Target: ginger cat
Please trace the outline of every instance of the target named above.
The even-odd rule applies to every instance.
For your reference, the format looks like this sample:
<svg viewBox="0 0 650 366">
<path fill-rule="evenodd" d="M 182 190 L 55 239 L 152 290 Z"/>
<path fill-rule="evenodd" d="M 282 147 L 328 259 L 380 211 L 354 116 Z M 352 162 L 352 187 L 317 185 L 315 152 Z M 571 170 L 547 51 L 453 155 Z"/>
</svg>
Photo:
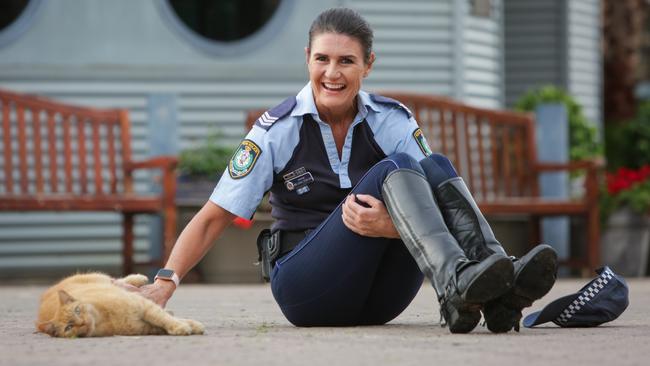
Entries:
<svg viewBox="0 0 650 366">
<path fill-rule="evenodd" d="M 126 290 L 113 284 L 113 278 L 101 273 L 88 273 L 69 276 L 48 289 L 41 298 L 40 308 L 36 324 L 38 331 L 57 337 L 94 337 L 118 335 L 136 335 L 159 334 L 181 335 L 200 334 L 204 333 L 204 326 L 195 320 L 175 318 L 155 303 L 137 294 Z M 140 274 L 134 274 L 118 280 L 139 287 L 149 282 L 147 277 Z"/>
</svg>

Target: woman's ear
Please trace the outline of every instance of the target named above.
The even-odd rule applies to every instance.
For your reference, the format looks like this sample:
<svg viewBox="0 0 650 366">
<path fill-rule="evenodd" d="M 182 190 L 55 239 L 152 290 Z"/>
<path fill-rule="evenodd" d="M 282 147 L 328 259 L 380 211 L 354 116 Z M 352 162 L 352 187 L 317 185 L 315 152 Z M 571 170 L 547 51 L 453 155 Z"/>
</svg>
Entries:
<svg viewBox="0 0 650 366">
<path fill-rule="evenodd" d="M 304 50 L 305 50 L 305 54 L 306 64 L 309 64 L 310 56 L 310 51 L 309 47 L 305 47 Z"/>
<path fill-rule="evenodd" d="M 366 64 L 366 69 L 363 76 L 365 77 L 363 78 L 367 77 L 372 69 L 374 63 L 376 59 L 376 54 L 373 52 L 371 52 L 367 63 Z"/>
</svg>

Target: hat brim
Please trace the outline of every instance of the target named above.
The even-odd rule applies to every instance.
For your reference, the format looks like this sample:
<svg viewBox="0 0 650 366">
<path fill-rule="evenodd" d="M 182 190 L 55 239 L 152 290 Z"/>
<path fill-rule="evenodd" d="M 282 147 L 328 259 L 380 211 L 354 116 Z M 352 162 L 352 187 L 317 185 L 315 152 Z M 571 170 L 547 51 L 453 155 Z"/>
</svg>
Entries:
<svg viewBox="0 0 650 366">
<path fill-rule="evenodd" d="M 577 292 L 557 299 L 547 305 L 541 310 L 527 315 L 523 321 L 523 325 L 528 328 L 551 321 L 553 321 L 558 318 L 561 313 L 576 299 L 580 296 L 581 292 Z"/>
</svg>

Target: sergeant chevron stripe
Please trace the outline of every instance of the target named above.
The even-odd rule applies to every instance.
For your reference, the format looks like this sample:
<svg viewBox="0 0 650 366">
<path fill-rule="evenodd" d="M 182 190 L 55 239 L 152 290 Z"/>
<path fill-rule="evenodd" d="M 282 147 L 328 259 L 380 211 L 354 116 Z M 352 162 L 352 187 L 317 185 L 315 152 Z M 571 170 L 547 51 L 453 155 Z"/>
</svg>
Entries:
<svg viewBox="0 0 650 366">
<path fill-rule="evenodd" d="M 263 126 L 269 126 L 279 119 L 277 118 L 269 115 L 268 111 L 267 110 L 258 120 L 258 122 Z"/>
<path fill-rule="evenodd" d="M 295 97 L 289 97 L 282 102 L 278 105 L 262 114 L 263 115 L 256 120 L 255 125 L 265 130 L 269 130 L 274 124 L 274 123 L 288 115 L 296 105 L 296 101 Z"/>
</svg>

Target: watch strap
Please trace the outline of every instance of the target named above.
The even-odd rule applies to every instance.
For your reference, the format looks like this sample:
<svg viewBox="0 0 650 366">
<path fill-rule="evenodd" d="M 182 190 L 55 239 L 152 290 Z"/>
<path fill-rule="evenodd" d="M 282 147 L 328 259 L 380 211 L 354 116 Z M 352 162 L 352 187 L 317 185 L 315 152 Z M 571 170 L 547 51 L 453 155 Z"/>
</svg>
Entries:
<svg viewBox="0 0 650 366">
<path fill-rule="evenodd" d="M 178 287 L 180 283 L 180 279 L 178 275 L 172 270 L 166 269 L 162 269 L 160 270 L 159 270 L 154 279 L 154 281 L 158 279 L 169 281 L 171 281 L 176 285 L 174 286 Z M 171 275 L 169 275 L 169 272 L 171 272 Z"/>
</svg>

